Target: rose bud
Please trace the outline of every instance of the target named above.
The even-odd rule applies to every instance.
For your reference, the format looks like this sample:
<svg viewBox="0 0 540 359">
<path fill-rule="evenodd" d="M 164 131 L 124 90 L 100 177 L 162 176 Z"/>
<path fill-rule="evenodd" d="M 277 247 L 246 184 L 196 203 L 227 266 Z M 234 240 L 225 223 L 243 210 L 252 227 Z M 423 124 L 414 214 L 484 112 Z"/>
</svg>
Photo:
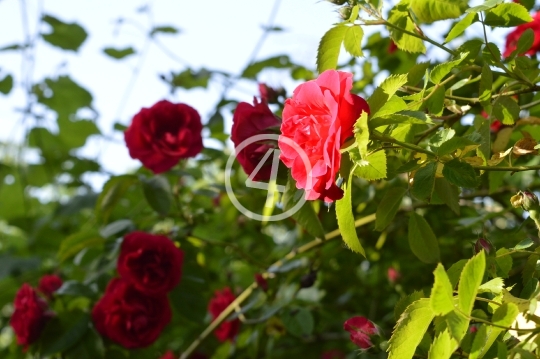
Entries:
<svg viewBox="0 0 540 359">
<path fill-rule="evenodd" d="M 100 334 L 129 349 L 147 347 L 156 341 L 165 327 L 171 321 L 172 313 L 166 293 L 160 296 L 151 296 L 139 291 L 129 282 L 120 278 L 116 278 L 110 281 L 103 296 L 95 305 L 92 311 L 92 317 L 95 328 Z"/>
<path fill-rule="evenodd" d="M 512 206 L 516 208 L 521 206 L 526 211 L 536 210 L 540 209 L 538 197 L 533 193 L 529 191 L 520 191 L 510 199 Z"/>
<path fill-rule="evenodd" d="M 222 291 L 216 290 L 213 298 L 209 301 L 208 310 L 214 320 L 236 299 L 230 288 L 226 287 Z M 218 328 L 216 329 L 214 333 L 218 340 L 222 342 L 228 340 L 233 341 L 240 329 L 240 320 L 237 318 L 232 320 L 222 322 Z"/>
<path fill-rule="evenodd" d="M 352 7 L 348 6 L 344 7 L 343 7 L 338 10 L 339 13 L 341 18 L 344 20 L 348 20 L 350 17 L 352 13 Z"/>
<path fill-rule="evenodd" d="M 35 290 L 29 285 L 25 283 L 21 287 L 16 294 L 14 302 L 14 311 L 10 320 L 10 324 L 17 338 L 17 344 L 24 346 L 24 351 L 31 344 L 38 339 L 48 320 L 54 316 L 54 313 L 48 310 L 48 306 L 45 300 L 39 296 Z"/>
<path fill-rule="evenodd" d="M 260 273 L 256 273 L 258 274 L 255 274 L 255 279 L 257 283 L 257 284 L 262 290 L 266 292 L 268 289 L 268 283 L 266 279 Z"/>
<path fill-rule="evenodd" d="M 302 276 L 300 280 L 300 287 L 303 288 L 308 288 L 312 286 L 315 282 L 317 278 L 317 272 L 313 270 L 310 270 L 310 272 Z"/>
<path fill-rule="evenodd" d="M 51 299 L 54 292 L 58 290 L 62 285 L 62 280 L 59 276 L 55 275 L 43 275 L 39 282 L 38 288 L 38 292 L 39 291 L 48 298 Z"/>
<path fill-rule="evenodd" d="M 356 316 L 349 319 L 344 323 L 344 329 L 350 333 L 350 337 L 351 341 L 362 349 L 368 349 L 373 346 L 371 339 L 372 335 L 373 336 L 379 335 L 379 331 L 377 327 L 371 321 L 364 317 L 360 316 Z"/>
<path fill-rule="evenodd" d="M 482 249 L 486 252 L 487 255 L 495 253 L 495 248 L 492 243 L 488 240 L 483 238 L 479 238 L 474 245 L 474 254 L 478 254 Z"/>
<path fill-rule="evenodd" d="M 396 269 L 393 267 L 389 267 L 387 271 L 387 277 L 390 283 L 394 284 L 399 281 L 401 277 L 401 273 Z"/>
<path fill-rule="evenodd" d="M 280 158 L 287 168 L 291 168 L 291 175 L 295 179 L 297 188 L 305 189 L 305 199 L 310 200 L 322 199 L 326 202 L 331 202 L 343 198 L 343 191 L 335 183 L 341 162 L 341 154 L 340 149 L 348 138 L 353 136 L 353 127 L 363 111 L 369 113 L 369 107 L 366 101 L 360 97 L 351 93 L 353 77 L 351 73 L 333 70 L 326 70 L 318 78 L 299 85 L 294 91 L 293 96 L 285 101 L 281 131 L 278 143 L 281 151 Z M 309 164 L 305 164 L 301 151 L 308 155 Z M 291 141 L 299 145 L 300 149 L 295 148 L 290 145 Z"/>
<path fill-rule="evenodd" d="M 167 171 L 177 164 L 180 159 L 193 157 L 200 153 L 203 147 L 202 136 L 202 125 L 199 113 L 193 108 L 186 104 L 179 103 L 175 104 L 163 99 L 149 108 L 144 108 L 134 116 L 132 122 L 124 134 L 126 145 L 132 158 L 140 160 L 144 166 L 157 174 Z"/>
<path fill-rule="evenodd" d="M 280 96 L 285 96 L 285 93 L 284 89 L 280 88 L 279 89 L 275 89 L 263 83 L 259 83 L 259 90 L 260 96 L 262 100 L 268 102 L 266 103 L 274 104 L 278 103 L 278 100 Z"/>
</svg>

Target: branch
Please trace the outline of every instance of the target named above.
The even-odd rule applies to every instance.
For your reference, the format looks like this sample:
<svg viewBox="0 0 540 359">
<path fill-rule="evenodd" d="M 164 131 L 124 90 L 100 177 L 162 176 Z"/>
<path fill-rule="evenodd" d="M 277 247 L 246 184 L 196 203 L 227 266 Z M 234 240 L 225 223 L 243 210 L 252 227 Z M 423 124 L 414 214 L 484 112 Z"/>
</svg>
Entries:
<svg viewBox="0 0 540 359">
<path fill-rule="evenodd" d="M 370 138 L 384 142 L 392 143 L 408 149 L 426 154 L 431 157 L 437 157 L 437 155 L 433 152 L 416 145 L 400 141 L 393 138 L 389 136 L 387 136 L 375 131 L 374 130 L 371 134 Z"/>
<path fill-rule="evenodd" d="M 245 301 L 258 286 L 256 282 L 254 282 L 249 286 L 211 323 L 183 353 L 178 359 L 187 359 L 192 352 L 203 342 L 205 338 L 215 330 L 231 313 Z M 325 235 L 324 239 L 317 238 L 310 242 L 290 252 L 284 257 L 268 267 L 274 269 L 280 267 L 287 261 L 292 259 L 299 255 L 307 252 L 339 236 L 341 232 L 337 229 Z M 376 217 L 376 214 L 372 214 L 355 221 L 355 227 L 360 227 L 374 221 Z M 268 279 L 271 273 L 267 270 L 266 272 L 262 273 L 262 278 Z"/>
</svg>

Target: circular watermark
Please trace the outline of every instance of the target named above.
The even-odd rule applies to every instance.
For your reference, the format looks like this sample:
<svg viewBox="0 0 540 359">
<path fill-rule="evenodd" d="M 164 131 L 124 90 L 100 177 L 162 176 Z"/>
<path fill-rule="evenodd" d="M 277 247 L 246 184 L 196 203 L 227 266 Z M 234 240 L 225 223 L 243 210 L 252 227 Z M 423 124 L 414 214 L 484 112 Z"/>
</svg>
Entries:
<svg viewBox="0 0 540 359">
<path fill-rule="evenodd" d="M 271 221 L 278 221 L 290 217 L 300 209 L 306 201 L 305 196 L 302 196 L 298 202 L 293 207 L 282 213 L 275 215 L 265 215 L 252 212 L 240 203 L 235 195 L 231 185 L 231 179 L 232 167 L 236 158 L 237 153 L 239 153 L 246 147 L 254 143 L 264 141 L 277 141 L 281 136 L 274 134 L 260 134 L 251 137 L 245 140 L 238 145 L 228 159 L 225 170 L 225 185 L 227 194 L 234 206 L 243 214 L 247 217 L 256 220 L 268 222 Z M 282 193 L 285 191 L 285 186 L 276 184 L 276 180 L 279 164 L 279 157 L 281 152 L 279 149 L 269 148 L 258 164 L 245 182 L 247 187 L 261 189 L 267 191 L 267 198 L 265 207 L 270 207 L 270 203 L 273 203 L 276 191 Z M 298 153 L 302 161 L 307 175 L 306 182 L 306 187 L 310 189 L 312 182 L 312 178 L 311 174 L 312 168 L 308 156 L 302 148 L 290 138 L 282 137 L 281 142 L 289 146 Z M 271 155 L 273 155 L 270 179 L 268 183 L 253 180 L 264 164 Z"/>
</svg>

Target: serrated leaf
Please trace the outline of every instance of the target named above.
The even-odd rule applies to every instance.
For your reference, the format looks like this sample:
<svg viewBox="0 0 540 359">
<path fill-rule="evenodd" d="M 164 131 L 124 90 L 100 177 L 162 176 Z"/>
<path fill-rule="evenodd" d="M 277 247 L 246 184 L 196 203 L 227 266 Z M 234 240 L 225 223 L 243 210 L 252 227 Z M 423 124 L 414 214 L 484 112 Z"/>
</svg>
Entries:
<svg viewBox="0 0 540 359">
<path fill-rule="evenodd" d="M 179 33 L 179 31 L 176 27 L 170 26 L 155 26 L 150 32 L 150 36 L 154 36 L 154 35 L 159 33 L 168 34 L 175 34 Z"/>
<path fill-rule="evenodd" d="M 512 257 L 510 255 L 506 255 L 504 254 L 509 253 L 508 249 L 504 248 L 500 248 L 496 253 L 496 255 L 497 275 L 504 278 L 507 278 L 508 276 L 509 271 L 512 269 L 513 263 Z"/>
<path fill-rule="evenodd" d="M 104 185 L 102 191 L 97 200 L 95 210 L 96 217 L 106 223 L 115 206 L 123 197 L 126 191 L 133 185 L 139 182 L 138 178 L 133 175 L 122 175 L 120 176 L 111 177 Z"/>
<path fill-rule="evenodd" d="M 344 47 L 347 52 L 353 56 L 358 57 L 362 57 L 363 55 L 361 44 L 363 36 L 363 32 L 362 28 L 358 25 L 352 26 L 347 27 L 343 41 Z"/>
<path fill-rule="evenodd" d="M 449 19 L 457 18 L 461 16 L 467 8 L 467 0 L 411 0 L 410 3 L 411 8 L 419 21 L 426 23 L 431 23 L 435 21 Z"/>
<path fill-rule="evenodd" d="M 475 298 L 477 294 L 483 278 L 486 266 L 485 253 L 484 251 L 480 251 L 479 253 L 469 260 L 463 269 L 458 286 L 458 307 L 467 316 L 471 314 L 474 304 Z"/>
<path fill-rule="evenodd" d="M 13 79 L 12 75 L 8 74 L 1 80 L 0 81 L 0 93 L 4 94 L 5 95 L 9 94 L 13 87 Z"/>
<path fill-rule="evenodd" d="M 421 200 L 425 200 L 429 201 L 432 195 L 434 189 L 435 181 L 435 176 L 437 168 L 437 162 L 430 162 L 423 167 L 416 171 L 414 177 L 414 181 L 411 190 L 411 194 L 415 197 Z"/>
<path fill-rule="evenodd" d="M 483 324 L 479 326 L 475 335 L 473 341 L 469 357 L 471 359 L 478 359 L 482 354 L 482 349 L 484 346 L 488 338 L 487 329 L 487 325 Z"/>
<path fill-rule="evenodd" d="M 465 11 L 467 13 L 477 13 L 483 11 L 488 10 L 496 6 L 504 1 L 505 0 L 487 0 L 481 5 L 470 8 Z"/>
<path fill-rule="evenodd" d="M 449 359 L 453 351 L 452 348 L 451 338 L 448 330 L 445 330 L 436 337 L 431 345 L 428 357 L 430 359 Z"/>
<path fill-rule="evenodd" d="M 367 112 L 362 112 L 361 116 L 355 123 L 353 132 L 357 146 L 359 152 L 360 158 L 365 158 L 367 155 L 367 148 L 369 141 L 368 115 Z"/>
<path fill-rule="evenodd" d="M 395 6 L 389 13 L 388 22 L 399 28 L 388 26 L 391 38 L 398 47 L 401 50 L 412 53 L 426 53 L 426 48 L 422 40 L 416 37 L 407 34 L 398 29 L 403 29 L 415 33 L 416 31 L 415 25 L 409 15 L 409 0 L 403 0 Z"/>
<path fill-rule="evenodd" d="M 408 359 L 412 358 L 425 333 L 434 317 L 434 314 L 430 307 L 429 299 L 421 299 L 408 306 L 401 316 L 396 325 L 396 327 L 388 343 L 389 345 L 388 350 L 389 354 L 388 359 Z"/>
<path fill-rule="evenodd" d="M 382 179 L 386 178 L 387 174 L 387 161 L 386 154 L 384 150 L 380 150 L 370 154 L 363 160 L 357 163 L 354 173 L 357 177 L 363 178 L 369 181 L 374 180 Z"/>
<path fill-rule="evenodd" d="M 501 293 L 503 288 L 504 288 L 504 281 L 501 277 L 497 277 L 481 285 L 478 290 L 478 293 L 483 293 L 487 292 L 495 294 L 497 294 Z"/>
<path fill-rule="evenodd" d="M 289 56 L 285 55 L 279 55 L 277 56 L 273 56 L 269 58 L 251 63 L 244 70 L 241 76 L 245 78 L 256 79 L 258 74 L 265 69 L 270 68 L 282 69 L 286 68 L 290 68 L 294 66 L 293 62 L 290 60 Z"/>
<path fill-rule="evenodd" d="M 317 238 L 324 238 L 325 234 L 323 227 L 310 201 L 306 201 L 302 207 L 292 215 L 292 218 L 306 230 L 310 234 Z M 284 211 L 287 211 L 295 206 L 304 196 L 304 193 L 300 196 L 296 195 L 299 190 L 297 189 L 294 181 L 289 172 L 289 176 L 282 199 L 283 207 Z"/>
<path fill-rule="evenodd" d="M 144 179 L 141 181 L 144 195 L 148 203 L 158 214 L 163 215 L 167 215 L 169 212 L 172 204 L 173 198 L 171 187 L 168 181 L 164 176 L 157 175 L 149 179 Z"/>
<path fill-rule="evenodd" d="M 433 94 L 429 93 L 429 97 L 425 101 L 428 111 L 431 115 L 438 116 L 442 115 L 444 108 L 445 92 L 445 88 L 443 85 L 439 85 L 428 90 L 429 92 L 433 92 Z"/>
<path fill-rule="evenodd" d="M 376 119 L 382 117 L 388 116 L 408 109 L 407 105 L 403 99 L 397 96 L 393 96 L 388 99 L 375 113 L 371 112 L 371 120 Z"/>
<path fill-rule="evenodd" d="M 86 31 L 79 25 L 75 23 L 65 23 L 54 17 L 46 14 L 42 19 L 43 22 L 48 23 L 51 27 L 52 31 L 47 34 L 42 34 L 42 38 L 47 42 L 54 46 L 59 47 L 65 50 L 77 51 L 87 37 Z"/>
<path fill-rule="evenodd" d="M 462 34 L 471 24 L 478 20 L 477 14 L 475 13 L 469 13 L 458 22 L 454 25 L 448 34 L 444 42 L 445 43 L 447 43 L 451 41 Z"/>
<path fill-rule="evenodd" d="M 430 80 L 435 84 L 439 84 L 445 76 L 449 74 L 452 69 L 456 67 L 467 57 L 468 53 L 461 53 L 459 59 L 443 63 L 438 65 L 434 67 L 430 74 Z"/>
<path fill-rule="evenodd" d="M 392 114 L 384 117 L 384 118 L 380 117 L 372 119 L 368 122 L 369 126 L 373 129 L 378 127 L 383 126 L 394 124 L 414 124 L 427 125 L 427 123 L 420 119 L 413 117 L 401 114 Z"/>
<path fill-rule="evenodd" d="M 424 292 L 420 291 L 415 291 L 409 295 L 403 297 L 399 299 L 394 308 L 394 318 L 396 322 L 397 322 L 402 314 L 410 304 L 417 301 L 422 298 L 425 298 Z"/>
<path fill-rule="evenodd" d="M 373 93 L 367 100 L 371 113 L 375 114 L 387 103 L 389 99 L 393 97 L 397 90 L 407 82 L 407 75 L 403 74 L 399 75 L 392 75 L 385 79 L 377 89 Z"/>
<path fill-rule="evenodd" d="M 476 349 L 471 355 L 470 358 L 483 358 L 484 356 L 504 329 L 492 326 L 485 326 L 485 332 L 477 332 L 477 338 L 479 333 L 482 334 L 477 341 L 476 337 L 472 347 Z M 494 324 L 507 327 L 510 327 L 519 313 L 519 311 L 516 305 L 512 303 L 505 303 L 497 308 L 494 313 L 491 320 Z"/>
<path fill-rule="evenodd" d="M 352 180 L 353 176 L 351 175 L 345 185 L 343 198 L 337 201 L 336 202 L 336 213 L 338 225 L 342 238 L 347 246 L 353 251 L 361 254 L 365 257 L 365 252 L 357 235 L 352 208 L 352 202 L 351 198 L 352 192 Z"/>
<path fill-rule="evenodd" d="M 326 70 L 336 68 L 341 46 L 348 28 L 348 27 L 341 25 L 337 25 L 326 32 L 323 36 L 319 44 L 317 55 L 317 70 L 321 73 Z"/>
<path fill-rule="evenodd" d="M 384 230 L 393 220 L 398 210 L 404 195 L 407 191 L 407 189 L 400 187 L 394 187 L 387 190 L 377 208 L 376 217 L 375 230 L 380 231 Z"/>
<path fill-rule="evenodd" d="M 518 118 L 519 118 L 520 108 L 517 102 L 511 98 L 507 96 L 502 96 L 497 99 L 493 108 L 493 113 L 496 118 L 506 125 L 513 125 Z"/>
<path fill-rule="evenodd" d="M 454 137 L 440 145 L 436 152 L 439 156 L 443 156 L 448 154 L 452 154 L 454 152 L 459 149 L 464 149 L 465 147 L 472 146 L 474 149 L 481 146 L 475 142 L 474 142 L 467 138 L 463 137 Z"/>
<path fill-rule="evenodd" d="M 475 188 L 478 184 L 478 180 L 475 171 L 471 165 L 458 159 L 454 159 L 450 161 L 445 163 L 442 172 L 443 175 L 449 182 L 454 184 L 459 187 L 471 188 Z"/>
<path fill-rule="evenodd" d="M 447 274 L 451 283 L 453 289 L 455 288 L 459 281 L 460 276 L 467 261 L 466 259 L 463 259 L 459 261 L 450 266 L 450 267 L 447 272 Z"/>
<path fill-rule="evenodd" d="M 514 3 L 502 3 L 493 8 L 486 12 L 484 23 L 489 26 L 500 27 L 512 27 L 527 23 L 533 21 L 533 19 L 528 11 L 525 7 L 520 4 Z"/>
<path fill-rule="evenodd" d="M 412 86 L 416 86 L 421 80 L 424 76 L 426 73 L 427 68 L 430 66 L 430 62 L 421 62 L 417 64 L 416 64 L 411 68 L 410 69 L 407 74 L 407 81 L 406 85 Z"/>
<path fill-rule="evenodd" d="M 435 178 L 434 194 L 452 210 L 452 211 L 458 215 L 460 214 L 460 207 L 459 203 L 460 199 L 459 196 L 460 192 L 458 187 L 454 185 L 449 183 L 445 178 Z"/>
<path fill-rule="evenodd" d="M 528 238 L 526 238 L 517 244 L 513 249 L 516 250 L 522 250 L 531 247 L 535 243 L 532 239 Z"/>
<path fill-rule="evenodd" d="M 450 128 L 446 128 L 440 131 L 439 131 L 431 138 L 429 142 L 432 147 L 438 147 L 442 145 L 445 142 L 449 140 L 454 137 L 456 131 Z"/>
<path fill-rule="evenodd" d="M 454 310 L 453 288 L 451 283 L 443 266 L 439 263 L 434 272 L 434 276 L 435 278 L 430 297 L 430 302 L 431 308 L 435 315 L 445 315 L 449 313 Z"/>
<path fill-rule="evenodd" d="M 455 350 L 467 332 L 469 324 L 469 320 L 462 315 L 458 314 L 456 309 L 445 316 L 445 321 L 449 330 L 449 332 L 454 341 L 454 345 L 453 350 Z"/>
<path fill-rule="evenodd" d="M 61 334 L 57 336 L 52 340 L 46 342 L 40 354 L 48 357 L 54 354 L 65 351 L 75 345 L 89 329 L 90 317 L 89 313 L 77 312 L 63 312 L 58 321 L 56 330 L 61 328 Z"/>
<path fill-rule="evenodd" d="M 491 105 L 492 88 L 493 78 L 492 71 L 488 65 L 484 64 L 482 71 L 480 82 L 480 86 L 479 97 L 480 102 L 484 107 Z"/>
<path fill-rule="evenodd" d="M 408 235 L 409 244 L 412 251 L 420 260 L 426 263 L 435 263 L 439 261 L 440 253 L 438 241 L 429 224 L 423 217 L 412 211 L 409 222 Z"/>
<path fill-rule="evenodd" d="M 121 49 L 117 49 L 109 47 L 103 49 L 103 52 L 109 56 L 115 59 L 120 59 L 124 58 L 133 54 L 135 54 L 135 50 L 131 47 L 129 47 Z"/>
<path fill-rule="evenodd" d="M 59 261 L 62 262 L 75 255 L 83 249 L 101 245 L 106 241 L 101 237 L 97 230 L 91 230 L 89 231 L 84 231 L 70 235 L 61 242 L 58 252 L 57 256 Z"/>
<path fill-rule="evenodd" d="M 531 302 L 531 300 L 526 299 L 518 298 L 512 295 L 508 290 L 504 289 L 502 290 L 503 295 L 502 302 L 505 303 L 512 304 L 516 305 L 519 312 L 525 312 L 529 310 Z M 495 319 L 492 320 L 495 322 Z"/>
<path fill-rule="evenodd" d="M 530 28 L 528 28 L 521 34 L 517 42 L 516 53 L 516 54 L 521 55 L 526 53 L 532 46 L 534 42 L 535 36 L 534 31 Z"/>
</svg>

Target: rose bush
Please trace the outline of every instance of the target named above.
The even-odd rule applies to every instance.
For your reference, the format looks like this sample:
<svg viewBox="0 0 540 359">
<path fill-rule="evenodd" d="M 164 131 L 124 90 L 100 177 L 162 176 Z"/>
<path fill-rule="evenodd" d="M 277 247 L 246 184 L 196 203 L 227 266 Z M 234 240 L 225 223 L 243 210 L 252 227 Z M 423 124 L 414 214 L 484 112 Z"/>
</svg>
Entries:
<svg viewBox="0 0 540 359">
<path fill-rule="evenodd" d="M 283 120 L 279 142 L 281 153 L 280 158 L 287 167 L 291 169 L 291 173 L 296 182 L 296 187 L 305 189 L 307 200 L 322 199 L 328 203 L 342 198 L 343 192 L 335 183 L 341 160 L 340 149 L 347 139 L 353 135 L 353 127 L 362 112 L 369 112 L 369 107 L 366 101 L 360 97 L 351 93 L 352 85 L 352 74 L 340 71 L 327 70 L 316 79 L 299 85 L 294 91 L 292 98 L 286 100 L 283 112 Z M 284 137 L 294 141 L 307 155 L 311 169 L 307 168 L 301 156 L 296 149 L 286 143 Z"/>
<path fill-rule="evenodd" d="M 200 153 L 203 147 L 201 134 L 202 125 L 199 113 L 189 105 L 180 103 L 175 104 L 163 99 L 149 108 L 144 108 L 134 116 L 129 127 L 125 132 L 125 141 L 131 157 L 140 160 L 144 166 L 157 174 L 168 170 L 177 164 L 180 159 L 193 157 Z"/>
<path fill-rule="evenodd" d="M 507 35 L 506 40 L 505 48 L 503 54 L 504 57 L 508 57 L 515 49 L 516 51 L 518 41 L 522 35 L 527 29 L 531 29 L 534 34 L 534 39 L 531 47 L 524 53 L 529 55 L 533 55 L 540 51 L 540 12 L 535 13 L 533 16 L 533 21 L 525 24 L 519 25 L 511 32 Z"/>
<path fill-rule="evenodd" d="M 57 275 L 44 275 L 40 280 L 39 282 L 38 289 L 42 294 L 49 298 L 53 295 L 53 293 L 61 287 L 63 282 L 61 278 Z"/>
<path fill-rule="evenodd" d="M 121 246 L 117 264 L 117 271 L 123 279 L 130 283 L 138 290 L 148 295 L 154 295 L 161 296 L 169 292 L 179 283 L 182 274 L 183 252 L 178 248 L 174 244 L 170 239 L 164 236 L 154 235 L 147 233 L 138 231 L 129 233 L 125 236 Z"/>
<path fill-rule="evenodd" d="M 127 348 L 140 348 L 152 344 L 159 336 L 166 325 L 170 322 L 172 314 L 167 295 L 151 296 L 139 291 L 132 285 L 124 279 L 117 278 L 110 281 L 101 299 L 97 302 L 92 310 L 92 317 L 96 330 L 105 337 Z"/>
<path fill-rule="evenodd" d="M 216 290 L 208 305 L 208 309 L 214 321 L 236 298 L 229 288 L 227 287 L 221 290 Z M 240 328 L 240 320 L 238 318 L 224 322 L 213 332 L 219 341 L 227 341 L 225 340 L 233 341 L 238 333 Z"/>
</svg>

